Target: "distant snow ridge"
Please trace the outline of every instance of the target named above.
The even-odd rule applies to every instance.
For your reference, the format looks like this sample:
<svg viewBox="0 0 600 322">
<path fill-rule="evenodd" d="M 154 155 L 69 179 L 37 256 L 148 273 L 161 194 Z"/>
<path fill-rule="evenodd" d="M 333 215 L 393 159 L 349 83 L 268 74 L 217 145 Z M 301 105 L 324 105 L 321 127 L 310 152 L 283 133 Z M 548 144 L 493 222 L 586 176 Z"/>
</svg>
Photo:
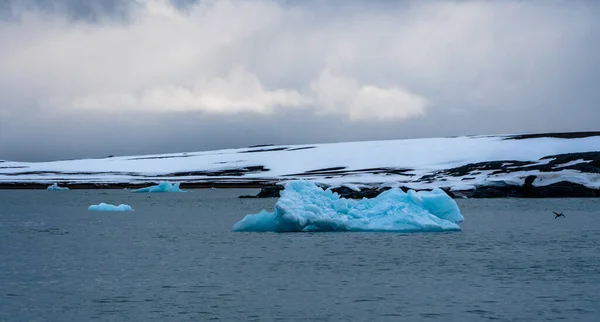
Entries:
<svg viewBox="0 0 600 322">
<path fill-rule="evenodd" d="M 55 183 L 50 186 L 47 187 L 47 190 L 50 191 L 66 191 L 70 189 L 66 187 L 61 187 L 56 183 Z"/>
<path fill-rule="evenodd" d="M 233 231 L 259 232 L 348 231 L 403 232 L 429 232 L 456 231 L 460 230 L 459 223 L 464 220 L 455 201 L 440 189 L 418 192 L 412 190 L 407 193 L 397 188 L 386 191 L 372 199 L 355 200 L 340 198 L 338 194 L 320 188 L 312 182 L 300 180 L 288 182 L 275 206 L 274 213 L 263 210 L 259 213 L 248 215 L 233 226 Z"/>
<path fill-rule="evenodd" d="M 157 185 L 138 189 L 133 192 L 140 193 L 148 193 L 169 192 L 184 192 L 186 191 L 179 189 L 180 183 L 176 183 L 172 184 L 170 182 L 164 181 L 162 182 L 161 182 Z"/>
<path fill-rule="evenodd" d="M 93 205 L 89 206 L 88 211 L 109 212 L 120 212 L 133 211 L 133 208 L 130 206 L 125 204 L 121 204 L 117 206 L 110 204 L 105 203 L 101 203 L 97 205 Z"/>
</svg>

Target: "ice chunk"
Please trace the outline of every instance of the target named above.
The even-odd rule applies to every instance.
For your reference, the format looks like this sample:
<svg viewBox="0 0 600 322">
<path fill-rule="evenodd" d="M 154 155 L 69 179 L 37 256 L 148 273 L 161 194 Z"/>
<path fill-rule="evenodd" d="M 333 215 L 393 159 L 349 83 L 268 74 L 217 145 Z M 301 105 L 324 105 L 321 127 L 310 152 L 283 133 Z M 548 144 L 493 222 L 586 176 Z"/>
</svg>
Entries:
<svg viewBox="0 0 600 322">
<path fill-rule="evenodd" d="M 410 232 L 455 231 L 460 230 L 459 223 L 464 220 L 455 201 L 448 196 L 444 191 L 437 189 L 430 192 L 424 191 L 420 192 L 412 191 L 406 193 L 397 187 L 384 192 L 375 198 L 358 200 L 340 198 L 338 194 L 320 188 L 313 183 L 306 181 L 291 181 L 286 184 L 277 203 L 273 212 L 264 210 L 257 214 L 248 215 L 233 226 L 233 231 L 267 232 L 265 231 L 284 232 L 315 231 L 371 231 Z"/>
<path fill-rule="evenodd" d="M 70 189 L 66 187 L 59 187 L 57 183 L 53 183 L 52 185 L 47 187 L 47 190 L 52 191 L 65 191 Z"/>
<path fill-rule="evenodd" d="M 133 211 L 133 208 L 130 206 L 125 204 L 121 204 L 117 206 L 111 204 L 101 203 L 97 205 L 93 205 L 89 206 L 88 211 L 93 211 L 114 212 L 118 212 Z"/>
<path fill-rule="evenodd" d="M 176 183 L 172 184 L 170 182 L 164 181 L 165 182 L 161 182 L 157 185 L 138 189 L 133 192 L 140 193 L 144 193 L 148 192 L 152 193 L 159 192 L 184 192 L 186 191 L 179 189 L 180 183 Z"/>
</svg>

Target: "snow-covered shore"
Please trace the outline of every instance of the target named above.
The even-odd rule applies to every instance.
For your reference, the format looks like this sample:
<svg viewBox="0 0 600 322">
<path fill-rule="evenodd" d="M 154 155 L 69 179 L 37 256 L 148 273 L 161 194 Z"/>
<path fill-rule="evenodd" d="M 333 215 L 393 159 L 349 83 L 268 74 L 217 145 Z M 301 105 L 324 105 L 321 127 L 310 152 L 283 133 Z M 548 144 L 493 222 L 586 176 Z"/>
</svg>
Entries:
<svg viewBox="0 0 600 322">
<path fill-rule="evenodd" d="M 246 148 L 156 155 L 107 157 L 102 159 L 87 159 L 32 163 L 7 161 L 0 161 L 0 185 L 5 188 L 19 185 L 23 187 L 57 182 L 67 186 L 96 187 L 145 185 L 162 181 L 182 182 L 182 187 L 209 185 L 265 185 L 299 179 L 304 179 L 334 187 L 344 185 L 355 190 L 364 187 L 389 187 L 398 186 L 416 189 L 444 188 L 450 191 L 465 191 L 483 187 L 522 186 L 528 176 L 532 187 L 540 187 L 566 182 L 592 189 L 600 189 L 600 132 L 582 132 L 524 135 L 484 136 L 353 142 L 322 144 L 278 146 L 258 146 Z"/>
</svg>

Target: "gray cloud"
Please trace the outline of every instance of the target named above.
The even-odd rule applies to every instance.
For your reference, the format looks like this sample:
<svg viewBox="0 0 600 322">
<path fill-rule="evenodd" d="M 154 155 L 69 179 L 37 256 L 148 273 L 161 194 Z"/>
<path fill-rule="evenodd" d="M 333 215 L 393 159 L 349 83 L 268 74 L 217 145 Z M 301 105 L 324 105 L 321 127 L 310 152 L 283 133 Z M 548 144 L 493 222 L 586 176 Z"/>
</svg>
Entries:
<svg viewBox="0 0 600 322">
<path fill-rule="evenodd" d="M 600 80 L 600 22 L 596 21 L 600 8 L 596 2 L 502 1 L 371 2 L 359 1 L 336 3 L 285 1 L 137 1 L 39 1 L 29 0 L 0 9 L 4 18 L 0 23 L 0 117 L 0 159 L 37 160 L 215 149 L 265 143 L 284 144 L 478 134 L 583 130 L 596 130 L 600 117 L 598 85 Z"/>
<path fill-rule="evenodd" d="M 37 12 L 60 15 L 72 21 L 76 21 L 97 22 L 110 20 L 112 22 L 126 20 L 135 5 L 135 1 L 111 0 L 88 0 L 84 1 L 76 0 L 4 0 L 0 5 L 0 17 L 12 20 L 18 20 L 24 13 Z"/>
</svg>

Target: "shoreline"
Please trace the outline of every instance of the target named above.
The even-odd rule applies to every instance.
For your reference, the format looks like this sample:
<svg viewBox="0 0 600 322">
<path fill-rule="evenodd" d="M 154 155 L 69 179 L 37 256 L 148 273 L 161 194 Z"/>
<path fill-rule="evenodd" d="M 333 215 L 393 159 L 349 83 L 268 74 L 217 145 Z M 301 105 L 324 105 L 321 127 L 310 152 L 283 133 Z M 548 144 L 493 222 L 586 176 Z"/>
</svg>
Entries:
<svg viewBox="0 0 600 322">
<path fill-rule="evenodd" d="M 454 199 L 522 198 L 536 199 L 543 198 L 600 198 L 600 189 L 586 187 L 580 184 L 564 181 L 544 186 L 532 186 L 533 176 L 520 185 L 504 185 L 480 186 L 476 188 L 467 190 L 451 190 L 451 187 L 439 187 Z M 256 195 L 241 195 L 240 198 L 278 198 L 283 186 L 279 185 L 274 181 L 263 181 L 233 182 L 181 182 L 180 186 L 183 190 L 206 189 L 214 188 L 219 189 L 261 189 Z M 62 187 L 66 187 L 70 190 L 108 190 L 129 189 L 133 190 L 158 184 L 157 182 L 133 183 L 65 183 L 55 182 Z M 356 199 L 373 198 L 390 188 L 375 186 L 363 188 L 357 191 L 344 186 L 336 186 L 331 189 L 344 198 Z M 49 183 L 28 183 L 17 182 L 13 183 L 0 183 L 0 190 L 47 190 Z M 407 187 L 398 187 L 405 192 L 411 189 Z M 413 189 L 418 191 L 432 189 Z M 328 188 L 325 184 L 321 188 Z"/>
<path fill-rule="evenodd" d="M 66 187 L 72 190 L 106 190 L 129 189 L 137 189 L 159 184 L 154 182 L 142 183 L 65 183 L 55 182 L 61 187 Z M 236 189 L 251 188 L 258 189 L 274 185 L 273 183 L 261 182 L 235 183 L 200 182 L 198 183 L 188 183 L 182 182 L 180 185 L 181 189 L 208 189 L 212 188 L 229 189 Z M 45 190 L 52 184 L 43 183 L 0 183 L 0 190 Z"/>
<path fill-rule="evenodd" d="M 261 189 L 262 194 L 251 197 L 279 196 L 280 184 L 292 180 L 309 180 L 353 198 L 372 198 L 389 186 L 398 186 L 403 189 L 426 190 L 440 188 L 454 198 L 490 198 L 513 197 L 534 198 L 557 197 L 600 197 L 600 132 L 576 132 L 572 133 L 549 133 L 501 136 L 468 136 L 449 138 L 426 138 L 417 142 L 408 140 L 392 140 L 377 142 L 346 142 L 327 144 L 276 146 L 262 146 L 214 151 L 114 157 L 46 162 L 26 162 L 0 161 L 0 190 L 44 190 L 53 183 L 72 190 L 135 189 L 156 185 L 163 181 L 178 182 L 183 190 L 215 188 L 228 189 Z M 400 162 L 397 151 L 416 157 Z M 285 162 L 306 159 L 310 162 Z"/>
</svg>

